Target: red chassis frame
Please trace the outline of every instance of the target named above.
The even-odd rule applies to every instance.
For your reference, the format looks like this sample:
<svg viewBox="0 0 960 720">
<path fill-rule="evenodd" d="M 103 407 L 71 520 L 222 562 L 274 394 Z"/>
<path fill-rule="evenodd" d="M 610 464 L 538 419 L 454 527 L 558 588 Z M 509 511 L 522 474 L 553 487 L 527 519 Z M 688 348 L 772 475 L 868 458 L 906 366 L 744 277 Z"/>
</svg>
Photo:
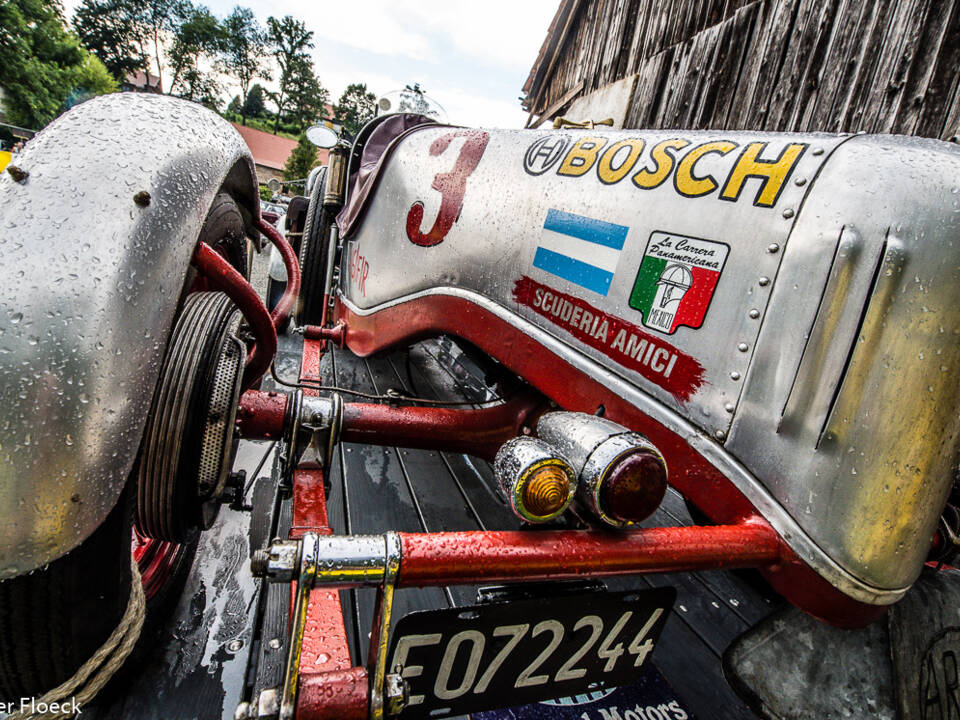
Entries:
<svg viewBox="0 0 960 720">
<path fill-rule="evenodd" d="M 757 567 L 778 591 L 804 610 L 834 624 L 853 627 L 866 624 L 880 616 L 886 609 L 853 601 L 836 590 L 800 560 L 736 488 L 683 441 L 595 381 L 581 373 L 508 324 L 463 299 L 436 295 L 395 306 L 372 316 L 357 316 L 338 302 L 336 316 L 345 346 L 361 356 L 443 332 L 457 334 L 488 352 L 565 409 L 593 412 L 602 404 L 607 417 L 646 434 L 663 452 L 671 471 L 671 484 L 701 507 L 720 525 L 642 529 L 615 533 L 587 531 L 399 533 L 403 553 L 396 587 L 595 577 L 656 572 Z M 345 403 L 342 439 L 378 444 L 457 450 L 489 458 L 500 444 L 532 424 L 543 408 L 527 396 L 495 409 L 469 410 Z M 309 720 L 367 718 L 369 709 L 369 680 L 366 668 L 353 666 L 347 643 L 343 612 L 337 590 L 327 587 L 311 590 L 299 669 L 297 717 Z M 327 516 L 323 472 L 316 468 L 297 468 L 293 474 L 292 540 L 306 533 L 333 534 Z M 244 393 L 237 417 L 244 437 L 281 437 L 287 398 L 284 394 L 250 392 Z M 305 333 L 300 380 L 320 384 L 320 361 L 325 350 L 326 334 Z"/>
</svg>

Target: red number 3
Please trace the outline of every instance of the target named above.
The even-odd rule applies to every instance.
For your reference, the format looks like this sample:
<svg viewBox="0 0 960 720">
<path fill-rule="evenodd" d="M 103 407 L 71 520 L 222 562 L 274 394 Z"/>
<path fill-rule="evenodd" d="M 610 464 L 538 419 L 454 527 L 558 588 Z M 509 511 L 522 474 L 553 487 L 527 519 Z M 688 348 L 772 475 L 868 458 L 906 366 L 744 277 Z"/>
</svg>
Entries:
<svg viewBox="0 0 960 720">
<path fill-rule="evenodd" d="M 436 174 L 431 187 L 441 193 L 441 204 L 435 221 L 428 233 L 422 233 L 421 228 L 424 212 L 423 202 L 417 201 L 412 205 L 407 215 L 406 230 L 409 240 L 416 245 L 428 247 L 440 244 L 458 217 L 462 209 L 467 179 L 476 168 L 489 140 L 489 134 L 482 131 L 469 130 L 446 133 L 433 141 L 428 149 L 431 156 L 438 156 L 444 153 L 455 138 L 461 137 L 465 138 L 453 168 L 449 172 Z"/>
</svg>

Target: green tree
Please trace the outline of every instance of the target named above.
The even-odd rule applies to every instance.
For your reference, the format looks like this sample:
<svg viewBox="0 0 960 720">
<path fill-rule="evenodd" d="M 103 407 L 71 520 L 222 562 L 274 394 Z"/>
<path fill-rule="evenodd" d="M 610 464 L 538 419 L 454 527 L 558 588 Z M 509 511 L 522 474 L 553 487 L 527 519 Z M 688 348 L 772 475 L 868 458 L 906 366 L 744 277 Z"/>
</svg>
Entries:
<svg viewBox="0 0 960 720">
<path fill-rule="evenodd" d="M 247 97 L 253 80 L 258 76 L 268 80 L 272 77 L 265 64 L 268 53 L 266 33 L 258 24 L 254 15 L 250 9 L 237 6 L 231 15 L 225 19 L 223 25 L 225 33 L 224 58 L 224 67 L 226 72 L 236 78 L 240 84 L 242 96 Z M 242 124 L 246 124 L 245 105 L 241 110 Z"/>
<path fill-rule="evenodd" d="M 93 53 L 85 52 L 83 60 L 74 72 L 73 89 L 67 99 L 67 108 L 85 100 L 98 95 L 107 94 L 118 91 L 119 86 L 116 80 L 105 65 Z"/>
<path fill-rule="evenodd" d="M 267 116 L 267 110 L 265 102 L 265 95 L 263 87 L 259 83 L 255 83 L 250 89 L 245 98 L 243 105 L 243 111 L 246 117 L 261 118 Z"/>
<path fill-rule="evenodd" d="M 4 91 L 4 110 L 10 123 L 37 129 L 47 124 L 69 105 L 93 95 L 115 90 L 116 86 L 103 65 L 80 46 L 77 36 L 65 30 L 61 7 L 52 0 L 6 0 L 0 3 L 0 86 Z"/>
<path fill-rule="evenodd" d="M 237 115 L 241 114 L 242 108 L 242 104 L 240 100 L 240 96 L 236 94 L 232 99 L 228 105 L 227 112 L 232 113 Z"/>
<path fill-rule="evenodd" d="M 374 117 L 376 113 L 376 95 L 368 91 L 366 84 L 362 83 L 349 84 L 334 108 L 335 118 L 351 135 L 355 135 L 365 123 Z"/>
<path fill-rule="evenodd" d="M 73 20 L 73 26 L 83 46 L 98 57 L 117 81 L 123 82 L 130 73 L 140 70 L 146 72 L 148 59 L 143 50 L 133 9 L 130 0 L 83 0 L 77 8 Z"/>
<path fill-rule="evenodd" d="M 288 15 L 279 21 L 274 17 L 268 17 L 268 40 L 272 48 L 272 53 L 280 69 L 277 92 L 268 92 L 269 97 L 277 106 L 277 116 L 274 126 L 274 134 L 278 131 L 281 118 L 289 106 L 289 94 L 291 83 L 295 82 L 297 73 L 302 69 L 302 62 L 308 50 L 313 48 L 313 32 L 307 30 L 304 23 Z"/>
<path fill-rule="evenodd" d="M 307 139 L 305 134 L 301 134 L 297 145 L 293 150 L 288 158 L 283 171 L 284 180 L 297 180 L 306 178 L 311 170 L 319 163 L 317 155 L 317 148 Z"/>
<path fill-rule="evenodd" d="M 189 7 L 183 20 L 177 27 L 168 54 L 172 75 L 169 91 L 192 101 L 196 100 L 208 104 L 220 94 L 221 86 L 217 80 L 218 58 L 224 47 L 225 37 L 223 28 L 215 16 L 204 6 Z"/>
<path fill-rule="evenodd" d="M 329 99 L 329 93 L 320 83 L 313 71 L 313 63 L 307 55 L 298 55 L 291 60 L 287 91 L 289 103 L 288 118 L 296 127 L 298 132 L 302 132 L 318 118 L 323 115 Z"/>
</svg>

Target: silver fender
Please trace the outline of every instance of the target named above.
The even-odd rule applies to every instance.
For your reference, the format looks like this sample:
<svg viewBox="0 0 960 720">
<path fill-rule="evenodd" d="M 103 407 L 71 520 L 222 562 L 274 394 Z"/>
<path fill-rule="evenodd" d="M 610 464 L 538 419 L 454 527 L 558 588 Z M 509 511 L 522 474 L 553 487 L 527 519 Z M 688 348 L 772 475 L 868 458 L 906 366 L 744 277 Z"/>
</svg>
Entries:
<svg viewBox="0 0 960 720">
<path fill-rule="evenodd" d="M 221 185 L 238 200 L 248 221 L 259 212 L 252 159 L 242 138 L 228 123 L 201 106 L 163 96 L 124 93 L 97 98 L 73 108 L 36 136 L 14 162 L 28 176 L 19 182 L 6 172 L 0 180 L 0 462 L 0 580 L 31 571 L 70 551 L 92 533 L 114 505 L 134 463 L 195 243 L 208 209 Z M 133 200 L 141 192 L 150 193 L 148 205 Z"/>
</svg>

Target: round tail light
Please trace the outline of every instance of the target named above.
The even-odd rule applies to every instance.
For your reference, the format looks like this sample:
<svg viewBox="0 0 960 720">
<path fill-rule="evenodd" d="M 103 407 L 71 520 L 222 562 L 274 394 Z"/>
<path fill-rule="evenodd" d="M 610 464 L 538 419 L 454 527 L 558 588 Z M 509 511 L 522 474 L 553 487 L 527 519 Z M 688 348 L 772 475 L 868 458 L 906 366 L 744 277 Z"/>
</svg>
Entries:
<svg viewBox="0 0 960 720">
<path fill-rule="evenodd" d="M 641 521 L 650 516 L 661 504 L 667 488 L 667 467 L 661 454 L 647 439 L 623 426 L 606 419 L 581 413 L 559 411 L 545 414 L 537 423 L 538 436 L 570 461 L 578 478 L 578 499 L 596 517 L 612 527 L 625 527 Z"/>
<path fill-rule="evenodd" d="M 528 437 L 518 437 L 507 442 L 499 449 L 494 462 L 495 475 L 515 514 L 528 522 L 541 523 L 554 519 L 563 513 L 573 500 L 577 487 L 576 476 L 568 461 L 543 441 Z"/>
</svg>

